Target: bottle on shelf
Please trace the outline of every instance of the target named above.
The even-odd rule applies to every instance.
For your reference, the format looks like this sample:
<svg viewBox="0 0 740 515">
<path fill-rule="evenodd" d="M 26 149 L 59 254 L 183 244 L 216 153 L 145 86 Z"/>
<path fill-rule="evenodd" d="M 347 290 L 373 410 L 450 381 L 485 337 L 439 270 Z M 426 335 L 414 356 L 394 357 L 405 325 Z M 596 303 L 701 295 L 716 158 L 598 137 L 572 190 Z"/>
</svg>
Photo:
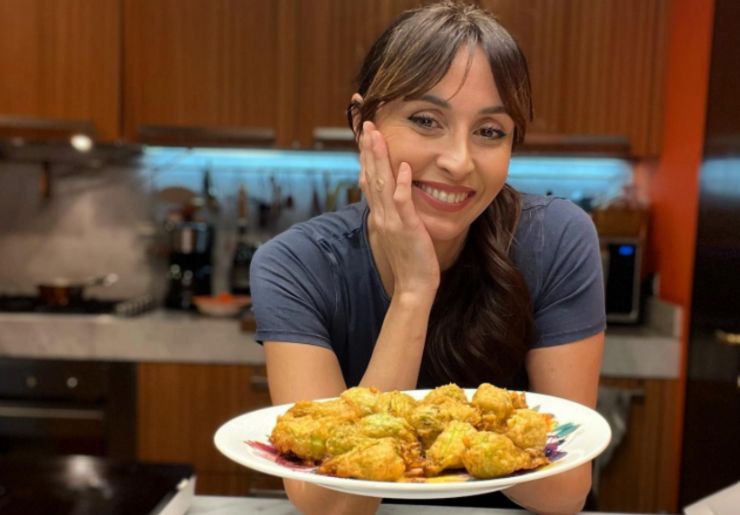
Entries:
<svg viewBox="0 0 740 515">
<path fill-rule="evenodd" d="M 251 295 L 249 272 L 252 258 L 258 246 L 251 239 L 249 235 L 248 214 L 248 202 L 247 193 L 245 187 L 241 184 L 238 194 L 238 211 L 236 243 L 232 258 L 229 280 L 230 290 L 233 295 Z"/>
</svg>

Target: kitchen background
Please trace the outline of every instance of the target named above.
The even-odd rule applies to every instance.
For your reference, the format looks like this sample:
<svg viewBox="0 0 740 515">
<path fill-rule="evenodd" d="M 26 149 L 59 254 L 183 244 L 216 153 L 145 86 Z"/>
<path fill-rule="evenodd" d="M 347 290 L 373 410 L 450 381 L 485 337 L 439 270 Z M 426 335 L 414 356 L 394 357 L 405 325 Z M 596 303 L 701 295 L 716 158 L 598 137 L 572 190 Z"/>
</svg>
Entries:
<svg viewBox="0 0 740 515">
<path fill-rule="evenodd" d="M 419 3 L 411 0 L 0 0 L 0 74 L 5 78 L 0 85 L 0 298 L 35 298 L 38 284 L 61 276 L 78 281 L 100 274 L 117 273 L 117 283 L 87 289 L 91 299 L 138 301 L 122 316 L 57 314 L 0 313 L 0 418 L 1 454 L 37 447 L 51 454 L 69 446 L 99 454 L 151 462 L 189 462 L 197 469 L 199 494 L 280 495 L 278 483 L 230 463 L 211 447 L 215 428 L 235 415 L 268 403 L 261 350 L 253 341 L 248 311 L 240 318 L 209 318 L 192 311 L 162 309 L 172 282 L 172 235 L 184 214 L 213 226 L 212 294 L 227 292 L 238 231 L 240 187 L 247 193 L 248 242 L 256 244 L 314 213 L 341 207 L 354 197 L 358 165 L 343 115 L 358 63 L 373 38 L 398 13 Z M 623 254 L 621 242 L 609 262 L 624 273 L 609 297 L 639 311 L 628 323 L 610 322 L 602 374 L 601 410 L 613 423 L 614 443 L 597 465 L 595 492 L 599 510 L 670 512 L 737 479 L 737 457 L 720 450 L 709 460 L 696 449 L 730 449 L 739 424 L 731 409 L 721 425 L 725 436 L 692 429 L 709 414 L 693 407 L 708 395 L 723 399 L 717 413 L 737 404 L 737 354 L 728 344 L 696 365 L 697 345 L 712 349 L 716 329 L 731 343 L 740 327 L 736 311 L 716 320 L 699 314 L 700 301 L 736 285 L 728 278 L 737 267 L 737 237 L 720 232 L 703 213 L 720 213 L 725 228 L 732 227 L 737 205 L 737 160 L 725 158 L 733 150 L 740 110 L 731 92 L 733 43 L 718 36 L 734 32 L 717 21 L 739 19 L 732 0 L 482 0 L 516 36 L 530 60 L 536 116 L 524 147 L 511 163 L 511 184 L 525 191 L 567 197 L 592 213 L 603 240 L 626 237 L 640 252 Z M 74 407 L 87 414 L 82 421 L 50 421 L 53 431 L 36 421 L 2 418 L 8 409 Z M 730 255 L 720 265 L 702 265 L 723 288 L 694 288 L 695 256 Z M 46 376 L 63 381 L 42 396 Z M 723 253 L 700 251 L 708 233 L 713 246 Z M 89 136 L 74 148 L 68 143 L 74 134 Z M 692 320 L 702 320 L 708 329 L 699 334 Z M 713 297 L 714 307 L 733 304 Z"/>
</svg>

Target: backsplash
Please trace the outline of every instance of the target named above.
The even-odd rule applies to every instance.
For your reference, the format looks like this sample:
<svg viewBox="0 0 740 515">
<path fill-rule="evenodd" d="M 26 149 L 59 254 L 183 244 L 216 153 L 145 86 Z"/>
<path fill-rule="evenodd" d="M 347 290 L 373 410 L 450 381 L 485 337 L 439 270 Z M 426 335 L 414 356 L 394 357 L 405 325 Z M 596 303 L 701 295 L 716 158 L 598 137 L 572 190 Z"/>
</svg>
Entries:
<svg viewBox="0 0 740 515">
<path fill-rule="evenodd" d="M 343 207 L 348 201 L 346 188 L 356 185 L 359 164 L 354 152 L 326 152 L 158 148 L 146 148 L 136 161 L 124 166 L 105 166 L 95 169 L 60 164 L 51 166 L 51 196 L 44 200 L 40 193 L 41 165 L 0 160 L 0 293 L 34 293 L 37 282 L 57 277 L 79 280 L 95 274 L 114 272 L 120 276 L 119 282 L 107 288 L 90 289 L 90 295 L 102 298 L 125 298 L 153 292 L 160 299 L 166 288 L 166 257 L 163 246 L 164 224 L 168 212 L 178 207 L 159 194 L 168 187 L 187 188 L 201 195 L 207 170 L 213 203 L 210 217 L 216 229 L 213 283 L 214 293 L 226 290 L 230 257 L 235 244 L 237 193 L 241 184 L 248 190 L 250 227 L 255 240 L 263 241 L 293 224 L 329 207 Z M 613 198 L 633 179 L 630 162 L 609 158 L 553 158 L 522 156 L 512 159 L 509 182 L 522 191 L 566 197 L 584 205 Z"/>
</svg>

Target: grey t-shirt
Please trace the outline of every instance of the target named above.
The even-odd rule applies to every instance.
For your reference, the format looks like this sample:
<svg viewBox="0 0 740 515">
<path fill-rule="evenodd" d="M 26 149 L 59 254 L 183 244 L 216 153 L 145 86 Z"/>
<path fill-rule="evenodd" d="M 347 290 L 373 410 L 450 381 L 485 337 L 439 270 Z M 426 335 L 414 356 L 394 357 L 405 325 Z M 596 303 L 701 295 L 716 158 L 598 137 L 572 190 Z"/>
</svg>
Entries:
<svg viewBox="0 0 740 515">
<path fill-rule="evenodd" d="M 253 307 L 257 323 L 256 339 L 260 342 L 273 341 L 304 343 L 331 349 L 337 355 L 347 387 L 358 385 L 369 362 L 390 301 L 383 287 L 372 257 L 367 235 L 367 204 L 362 202 L 333 213 L 325 214 L 295 225 L 258 248 L 251 265 L 251 284 Z M 533 347 L 544 347 L 576 341 L 600 332 L 605 328 L 603 281 L 597 235 L 588 214 L 572 203 L 561 199 L 524 194 L 522 213 L 512 248 L 512 259 L 525 278 L 532 300 L 537 337 Z"/>
</svg>

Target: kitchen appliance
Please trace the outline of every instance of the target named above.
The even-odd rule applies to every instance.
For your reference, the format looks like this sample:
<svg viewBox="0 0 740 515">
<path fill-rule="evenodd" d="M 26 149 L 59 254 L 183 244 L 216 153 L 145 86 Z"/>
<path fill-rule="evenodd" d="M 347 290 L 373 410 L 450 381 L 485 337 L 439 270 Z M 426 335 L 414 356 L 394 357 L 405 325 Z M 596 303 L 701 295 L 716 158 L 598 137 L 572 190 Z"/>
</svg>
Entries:
<svg viewBox="0 0 740 515">
<path fill-rule="evenodd" d="M 95 315 L 108 314 L 125 317 L 141 315 L 157 307 L 154 297 L 150 295 L 144 295 L 123 300 L 114 300 L 100 299 L 93 297 L 83 297 L 78 301 L 66 304 L 50 303 L 43 300 L 38 296 L 26 295 L 0 295 L 0 313 L 38 313 L 84 315 Z"/>
<path fill-rule="evenodd" d="M 128 459 L 134 459 L 136 446 L 135 387 L 136 367 L 135 363 L 2 358 L 0 364 L 0 461 L 13 457 L 42 457 L 58 455 L 83 454 Z"/>
<path fill-rule="evenodd" d="M 605 288 L 605 296 L 607 321 L 611 323 L 619 323 L 634 324 L 640 322 L 642 297 L 641 292 L 643 244 L 641 238 L 610 236 L 599 237 Z"/>
<path fill-rule="evenodd" d="M 194 490 L 193 470 L 191 466 L 178 464 L 140 463 L 127 461 L 107 460 L 81 454 L 37 460 L 9 459 L 0 461 L 0 483 L 2 490 L 0 497 L 0 512 L 4 515 L 74 515 L 165 514 L 172 515 L 185 513 L 192 501 Z"/>
<path fill-rule="evenodd" d="M 210 224 L 197 221 L 183 221 L 176 224 L 170 231 L 169 238 L 170 242 L 169 247 L 170 251 L 168 277 L 169 288 L 164 302 L 166 306 L 173 309 L 193 309 L 193 297 L 197 295 L 212 295 L 213 255 L 214 231 Z"/>
</svg>

